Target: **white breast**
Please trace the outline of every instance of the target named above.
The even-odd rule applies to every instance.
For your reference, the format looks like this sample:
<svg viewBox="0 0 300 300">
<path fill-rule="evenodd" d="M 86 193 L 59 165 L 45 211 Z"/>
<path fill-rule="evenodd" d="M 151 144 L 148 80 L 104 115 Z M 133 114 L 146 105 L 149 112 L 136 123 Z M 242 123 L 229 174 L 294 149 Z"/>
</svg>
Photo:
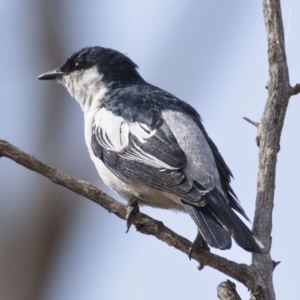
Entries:
<svg viewBox="0 0 300 300">
<path fill-rule="evenodd" d="M 94 163 L 97 170 L 104 183 L 117 193 L 121 197 L 126 200 L 134 198 L 138 199 L 139 205 L 146 205 L 154 207 L 168 209 L 172 209 L 178 211 L 185 211 L 183 206 L 179 198 L 168 193 L 163 192 L 152 188 L 138 181 L 134 180 L 129 180 L 129 183 L 125 183 L 122 181 L 109 170 L 100 159 L 95 156 L 91 147 L 91 135 L 93 127 L 95 116 L 99 111 L 96 110 L 85 113 L 85 138 L 86 142 L 89 152 L 91 158 Z M 116 139 L 113 143 L 117 146 L 121 148 L 123 144 L 120 141 L 119 145 Z M 118 120 L 115 124 L 121 124 Z M 104 118 L 102 121 L 106 120 Z"/>
</svg>

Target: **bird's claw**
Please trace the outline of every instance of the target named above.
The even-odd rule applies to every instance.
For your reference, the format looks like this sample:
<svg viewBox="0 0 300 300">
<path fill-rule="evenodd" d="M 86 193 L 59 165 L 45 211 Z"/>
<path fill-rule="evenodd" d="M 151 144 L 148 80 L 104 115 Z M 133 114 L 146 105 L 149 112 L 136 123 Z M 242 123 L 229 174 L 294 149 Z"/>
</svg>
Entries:
<svg viewBox="0 0 300 300">
<path fill-rule="evenodd" d="M 127 207 L 126 206 L 127 212 L 126 216 L 127 224 L 127 228 L 126 233 L 128 233 L 130 228 L 132 224 L 132 222 L 131 221 L 134 215 L 139 212 L 139 210 L 138 201 L 135 199 L 129 201 Z"/>
<path fill-rule="evenodd" d="M 196 268 L 200 271 L 205 267 L 205 264 L 201 263 L 198 264 L 200 265 Z"/>
<path fill-rule="evenodd" d="M 191 261 L 193 250 L 197 248 L 199 248 L 197 247 L 204 249 L 202 250 L 210 251 L 210 249 L 207 243 L 204 239 L 200 232 L 199 231 L 196 237 L 196 238 L 192 244 L 189 249 L 188 256 Z M 206 264 L 200 263 L 198 267 L 198 269 L 199 271 L 203 269 L 205 265 Z"/>
</svg>

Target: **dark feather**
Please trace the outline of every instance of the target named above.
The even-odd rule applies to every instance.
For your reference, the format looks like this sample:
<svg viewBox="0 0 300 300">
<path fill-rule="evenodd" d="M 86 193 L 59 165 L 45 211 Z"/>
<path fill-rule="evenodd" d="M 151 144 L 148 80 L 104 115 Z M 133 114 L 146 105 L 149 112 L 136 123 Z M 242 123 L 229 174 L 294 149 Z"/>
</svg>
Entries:
<svg viewBox="0 0 300 300">
<path fill-rule="evenodd" d="M 228 205 L 244 216 L 248 221 L 249 219 L 241 206 L 237 197 L 230 186 L 230 179 L 233 175 L 213 141 L 209 137 L 202 123 L 201 117 L 195 109 L 185 102 L 180 100 L 171 94 L 145 82 L 139 82 L 138 84 L 117 88 L 112 92 L 110 100 L 106 105 L 106 109 L 112 111 L 117 116 L 121 116 L 126 120 L 133 122 L 139 122 L 147 124 L 152 128 L 159 122 L 162 110 L 174 110 L 185 114 L 192 118 L 194 122 L 198 125 L 210 147 L 214 156 L 215 160 L 220 176 L 221 184 L 225 194 Z"/>
<path fill-rule="evenodd" d="M 183 202 L 188 212 L 196 223 L 200 232 L 209 245 L 221 249 L 226 249 L 230 248 L 228 241 L 228 235 L 230 233 L 238 245 L 247 251 L 260 253 L 261 251 L 250 230 L 239 218 L 227 204 L 226 199 L 215 189 L 204 196 L 207 202 L 206 206 L 202 208 L 196 207 Z"/>
<path fill-rule="evenodd" d="M 218 221 L 214 216 L 207 206 L 200 208 L 187 203 L 183 202 L 186 209 L 196 224 L 201 234 L 209 245 L 222 250 L 231 248 L 231 237 L 228 231 Z"/>
<path fill-rule="evenodd" d="M 133 135 L 130 136 L 129 146 L 122 156 L 126 158 L 131 155 L 147 156 L 148 154 L 168 165 L 170 168 L 174 168 L 179 169 L 186 165 L 186 158 L 184 153 L 177 143 L 171 132 L 169 128 L 166 123 L 162 121 L 160 127 L 156 129 L 156 133 L 152 137 L 148 138 L 146 143 L 141 143 L 138 138 Z M 171 135 L 173 138 L 170 140 Z"/>
<path fill-rule="evenodd" d="M 168 192 L 181 198 L 188 202 L 198 206 L 203 206 L 205 203 L 200 190 L 196 188 L 192 180 L 187 177 L 183 172 L 182 167 L 184 166 L 185 158 L 183 153 L 184 161 L 182 157 L 176 162 L 179 169 L 175 170 L 159 169 L 155 168 L 134 160 L 130 160 L 126 157 L 128 154 L 110 151 L 102 147 L 98 141 L 99 137 L 94 133 L 92 136 L 92 148 L 94 153 L 97 157 L 101 158 L 105 165 L 119 178 L 126 183 L 130 179 L 134 179 L 140 181 L 149 186 L 159 190 Z M 168 162 L 169 159 L 167 154 L 165 162 Z M 174 163 L 177 159 L 173 159 Z M 159 157 L 162 159 L 163 155 Z"/>
<path fill-rule="evenodd" d="M 94 154 L 102 153 L 102 159 L 106 166 L 117 176 L 122 180 L 135 179 L 144 183 L 156 189 L 168 192 L 179 197 L 182 201 L 186 209 L 197 225 L 199 230 L 210 246 L 222 249 L 227 249 L 231 247 L 231 236 L 245 250 L 259 253 L 260 250 L 251 232 L 233 211 L 232 208 L 249 220 L 230 185 L 232 174 L 216 146 L 205 131 L 199 115 L 192 107 L 168 93 L 145 83 L 140 83 L 133 86 L 117 88 L 111 94 L 110 101 L 105 104 L 105 108 L 116 116 L 121 116 L 126 122 L 136 122 L 149 126 L 149 130 L 156 130 L 155 134 L 148 139 L 146 143 L 142 143 L 133 134 L 129 138 L 129 145 L 123 153 L 115 153 L 104 149 L 100 151 L 93 147 Z M 224 194 L 220 194 L 216 188 L 212 191 L 207 191 L 206 187 L 190 178 L 183 170 L 186 164 L 186 157 L 166 123 L 160 118 L 163 110 L 173 110 L 188 115 L 199 127 L 212 151 L 220 177 L 220 181 Z M 142 160 L 137 159 L 143 155 L 146 157 L 151 156 L 168 165 L 170 169 L 156 168 L 143 163 Z M 143 131 L 147 129 L 142 127 Z M 97 140 L 96 136 L 93 140 Z"/>
</svg>

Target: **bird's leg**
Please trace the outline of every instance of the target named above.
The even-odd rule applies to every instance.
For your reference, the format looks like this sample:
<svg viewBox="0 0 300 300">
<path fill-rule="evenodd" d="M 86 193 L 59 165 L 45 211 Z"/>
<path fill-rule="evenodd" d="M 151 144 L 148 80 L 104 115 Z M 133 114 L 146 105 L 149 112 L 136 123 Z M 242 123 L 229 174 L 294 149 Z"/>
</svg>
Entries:
<svg viewBox="0 0 300 300">
<path fill-rule="evenodd" d="M 204 239 L 201 233 L 198 231 L 197 235 L 189 250 L 188 256 L 191 261 L 191 259 L 193 250 L 199 247 L 207 251 L 210 251 L 210 249 L 207 243 Z M 203 269 L 205 265 L 202 263 L 200 263 L 198 267 L 198 270 L 202 270 Z"/>
<path fill-rule="evenodd" d="M 128 205 L 126 206 L 127 212 L 126 216 L 127 224 L 127 228 L 126 233 L 128 233 L 131 226 L 132 225 L 131 220 L 134 215 L 135 214 L 139 212 L 139 208 L 137 199 L 135 198 L 133 198 L 128 201 Z"/>
</svg>

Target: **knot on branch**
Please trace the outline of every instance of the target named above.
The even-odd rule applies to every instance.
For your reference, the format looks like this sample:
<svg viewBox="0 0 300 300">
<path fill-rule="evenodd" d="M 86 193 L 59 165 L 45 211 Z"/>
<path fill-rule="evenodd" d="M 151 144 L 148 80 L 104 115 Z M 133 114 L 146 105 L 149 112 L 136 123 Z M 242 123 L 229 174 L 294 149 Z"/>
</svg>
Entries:
<svg viewBox="0 0 300 300">
<path fill-rule="evenodd" d="M 241 300 L 241 299 L 236 290 L 236 285 L 232 282 L 229 280 L 222 282 L 218 285 L 217 289 L 218 293 L 218 298 L 222 300 Z"/>
<path fill-rule="evenodd" d="M 278 62 L 280 58 L 280 53 L 281 53 L 280 49 L 277 44 L 276 41 L 272 40 L 274 41 L 271 40 L 269 45 L 268 54 L 269 65 L 271 66 L 278 63 Z"/>
<path fill-rule="evenodd" d="M 163 222 L 155 220 L 155 221 L 151 219 L 147 216 L 148 217 L 144 217 L 144 214 L 140 213 L 139 212 L 134 222 L 133 223 L 138 231 L 145 234 L 156 233 L 158 234 L 161 233 L 165 226 L 164 226 Z"/>
<path fill-rule="evenodd" d="M 250 300 L 256 300 L 265 299 L 263 293 L 262 289 L 261 287 L 257 287 L 256 289 L 251 291 L 250 294 L 251 295 Z"/>
</svg>

